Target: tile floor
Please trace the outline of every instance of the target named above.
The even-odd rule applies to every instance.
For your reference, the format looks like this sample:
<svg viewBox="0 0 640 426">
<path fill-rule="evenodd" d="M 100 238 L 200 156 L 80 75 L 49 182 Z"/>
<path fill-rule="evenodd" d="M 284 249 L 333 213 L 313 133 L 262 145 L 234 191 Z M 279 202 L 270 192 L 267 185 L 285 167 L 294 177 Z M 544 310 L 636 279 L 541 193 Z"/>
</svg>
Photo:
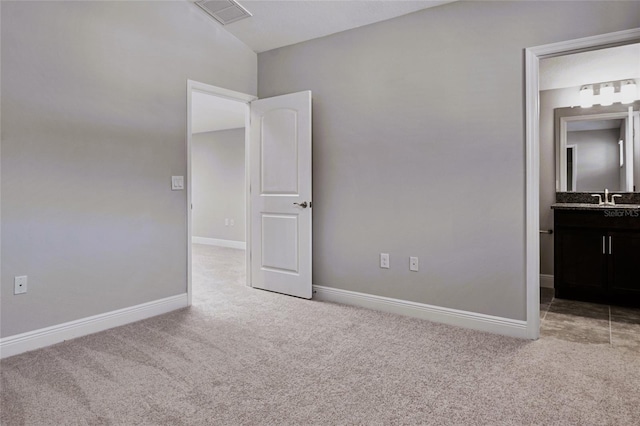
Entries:
<svg viewBox="0 0 640 426">
<path fill-rule="evenodd" d="M 574 342 L 609 345 L 626 350 L 640 353 L 640 309 L 637 309 L 553 298 L 553 289 L 541 288 L 540 314 L 541 318 L 541 338 L 548 336 Z"/>
</svg>

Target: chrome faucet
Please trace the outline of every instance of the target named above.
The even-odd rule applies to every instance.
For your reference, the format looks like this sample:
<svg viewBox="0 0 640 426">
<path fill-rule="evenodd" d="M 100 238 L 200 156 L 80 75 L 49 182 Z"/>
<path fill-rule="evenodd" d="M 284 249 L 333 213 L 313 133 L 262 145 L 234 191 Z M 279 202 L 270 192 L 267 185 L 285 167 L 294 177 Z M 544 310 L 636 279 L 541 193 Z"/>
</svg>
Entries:
<svg viewBox="0 0 640 426">
<path fill-rule="evenodd" d="M 618 197 L 622 197 L 622 195 L 618 194 L 612 194 L 611 196 L 611 200 L 610 205 L 616 205 L 615 202 L 615 198 Z"/>
<path fill-rule="evenodd" d="M 602 205 L 604 204 L 602 200 L 602 196 L 599 194 L 591 194 L 592 197 L 598 197 L 598 205 Z"/>
<path fill-rule="evenodd" d="M 598 205 L 613 206 L 615 205 L 615 198 L 618 197 L 622 197 L 622 195 L 618 194 L 612 194 L 610 198 L 609 195 L 609 191 L 606 187 L 604 193 L 604 202 L 602 199 L 600 195 L 601 194 L 592 194 L 593 197 L 598 197 Z M 611 201 L 608 199 L 611 198 Z"/>
</svg>

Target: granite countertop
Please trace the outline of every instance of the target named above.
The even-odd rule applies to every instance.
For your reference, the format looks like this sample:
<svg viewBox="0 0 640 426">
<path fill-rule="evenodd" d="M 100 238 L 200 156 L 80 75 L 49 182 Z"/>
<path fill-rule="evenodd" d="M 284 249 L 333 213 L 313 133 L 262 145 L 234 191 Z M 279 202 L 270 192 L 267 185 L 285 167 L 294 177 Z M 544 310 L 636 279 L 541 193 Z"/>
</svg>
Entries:
<svg viewBox="0 0 640 426">
<path fill-rule="evenodd" d="M 551 205 L 551 209 L 572 210 L 636 210 L 640 210 L 640 204 L 627 204 L 605 205 L 600 205 L 592 203 L 555 203 Z"/>
</svg>

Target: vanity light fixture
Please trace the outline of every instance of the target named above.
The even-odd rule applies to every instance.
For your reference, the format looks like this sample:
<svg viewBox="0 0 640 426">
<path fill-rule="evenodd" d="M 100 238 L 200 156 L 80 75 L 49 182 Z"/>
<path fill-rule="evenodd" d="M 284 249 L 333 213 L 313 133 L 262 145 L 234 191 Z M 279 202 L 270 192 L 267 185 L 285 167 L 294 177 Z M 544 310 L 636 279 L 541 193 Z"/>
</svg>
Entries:
<svg viewBox="0 0 640 426">
<path fill-rule="evenodd" d="M 614 87 L 613 83 L 605 83 L 600 85 L 600 106 L 609 106 L 613 104 L 614 92 Z"/>
<path fill-rule="evenodd" d="M 591 85 L 585 85 L 581 87 L 580 92 L 580 104 L 582 108 L 588 108 L 592 106 L 593 104 L 593 86 Z"/>
<path fill-rule="evenodd" d="M 640 98 L 635 79 L 624 80 L 602 83 L 588 84 L 580 86 L 579 99 L 581 108 L 588 108 L 594 105 L 609 106 L 615 102 L 619 102 L 623 104 L 628 104 L 632 103 Z M 614 90 L 619 86 L 619 91 Z"/>
<path fill-rule="evenodd" d="M 634 102 L 637 96 L 637 88 L 636 84 L 634 80 L 627 80 L 622 82 L 620 88 L 621 99 L 621 103 L 628 104 Z"/>
</svg>

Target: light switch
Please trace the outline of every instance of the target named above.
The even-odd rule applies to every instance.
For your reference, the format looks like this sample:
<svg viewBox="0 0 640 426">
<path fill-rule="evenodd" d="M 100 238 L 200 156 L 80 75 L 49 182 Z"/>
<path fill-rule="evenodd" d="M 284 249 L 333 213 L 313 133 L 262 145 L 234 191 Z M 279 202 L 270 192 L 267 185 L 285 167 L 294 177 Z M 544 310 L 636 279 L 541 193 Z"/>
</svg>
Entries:
<svg viewBox="0 0 640 426">
<path fill-rule="evenodd" d="M 410 265 L 409 267 L 410 271 L 416 271 L 416 273 L 419 269 L 419 262 L 418 257 L 410 257 Z"/>
<path fill-rule="evenodd" d="M 172 190 L 183 190 L 184 188 L 184 177 L 182 176 L 172 176 Z"/>
<path fill-rule="evenodd" d="M 18 276 L 14 277 L 14 294 L 22 294 L 27 292 L 27 276 Z"/>
</svg>

